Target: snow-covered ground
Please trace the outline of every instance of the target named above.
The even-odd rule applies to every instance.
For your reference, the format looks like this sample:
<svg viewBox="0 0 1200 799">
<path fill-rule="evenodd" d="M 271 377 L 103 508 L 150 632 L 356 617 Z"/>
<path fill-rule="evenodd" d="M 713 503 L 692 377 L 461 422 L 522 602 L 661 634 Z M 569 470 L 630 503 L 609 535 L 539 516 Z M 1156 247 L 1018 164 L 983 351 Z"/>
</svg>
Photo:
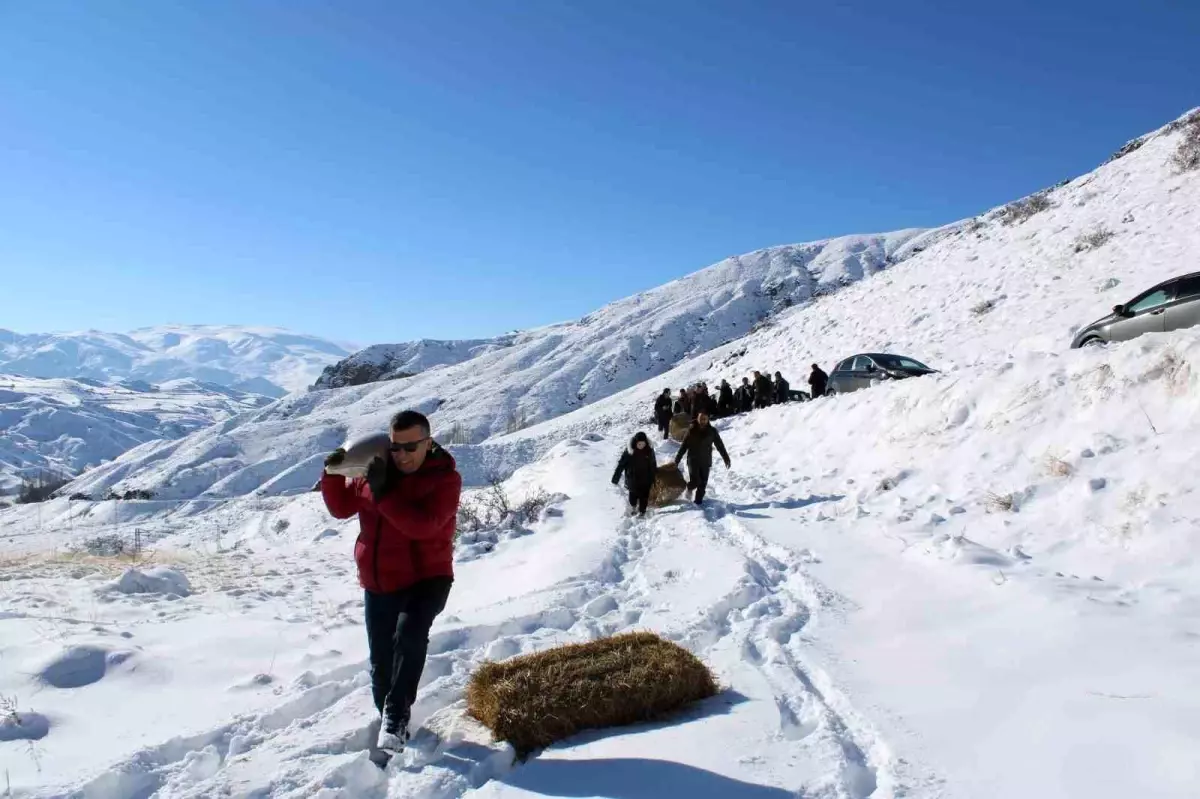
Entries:
<svg viewBox="0 0 1200 799">
<path fill-rule="evenodd" d="M 539 489 L 562 495 L 536 523 L 488 532 L 460 550 L 455 592 L 435 627 L 417 714 L 446 733 L 446 746 L 380 770 L 367 758 L 372 726 L 360 598 L 352 572 L 353 523 L 333 523 L 309 492 L 322 453 L 346 435 L 379 426 L 407 395 L 392 386 L 363 386 L 300 396 L 169 445 L 147 445 L 77 481 L 76 486 L 184 488 L 157 501 L 46 504 L 0 511 L 0 623 L 5 649 L 0 691 L 13 704 L 0 727 L 0 761 L 16 796 L 143 797 L 412 797 L 651 796 L 896 798 L 901 797 L 1195 797 L 1200 775 L 1200 498 L 1186 475 L 1200 453 L 1200 329 L 1158 334 L 1101 350 L 1068 351 L 1072 330 L 1163 278 L 1191 270 L 1200 252 L 1200 173 L 1175 173 L 1176 130 L 1048 194 L 1051 208 L 1010 226 L 995 213 L 946 229 L 919 254 L 837 294 L 779 314 L 766 328 L 686 362 L 658 378 L 533 427 L 456 450 L 467 473 L 516 470 L 507 487 L 516 496 Z M 655 630 L 690 648 L 714 668 L 725 692 L 660 724 L 582 734 L 519 763 L 455 712 L 472 669 L 482 661 L 633 628 Z M 663 386 L 779 368 L 797 385 L 809 364 L 882 349 L 915 356 L 943 373 L 719 422 L 734 468 L 715 470 L 711 502 L 703 511 L 677 504 L 634 522 L 608 480 L 619 453 Z M 124 578 L 115 563 L 70 553 L 69 542 L 137 530 L 162 570 Z M 1100 228 L 1115 234 L 1097 249 L 1076 244 Z"/>
<path fill-rule="evenodd" d="M 109 383 L 88 379 L 38 379 L 0 373 L 0 496 L 15 490 L 22 476 L 32 479 L 42 471 L 65 476 L 113 459 L 137 445 L 160 439 L 176 439 L 236 415 L 270 404 L 270 398 L 217 385 L 188 380 L 175 380 L 156 385 L 134 380 Z"/>
<path fill-rule="evenodd" d="M 0 372 L 46 378 L 88 378 L 106 381 L 129 379 L 158 383 L 179 379 L 192 379 L 274 397 L 306 389 L 317 377 L 324 367 L 350 354 L 343 344 L 275 328 L 202 325 L 166 325 L 135 330 L 125 334 L 92 331 L 40 334 L 22 334 L 0 329 Z"/>
</svg>

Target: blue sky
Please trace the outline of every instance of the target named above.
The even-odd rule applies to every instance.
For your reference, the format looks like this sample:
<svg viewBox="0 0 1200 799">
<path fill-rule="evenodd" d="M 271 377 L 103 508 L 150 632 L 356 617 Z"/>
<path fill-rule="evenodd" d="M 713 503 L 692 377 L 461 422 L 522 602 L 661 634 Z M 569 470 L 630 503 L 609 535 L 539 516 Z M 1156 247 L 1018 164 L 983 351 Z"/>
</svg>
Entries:
<svg viewBox="0 0 1200 799">
<path fill-rule="evenodd" d="M 403 2 L 214 0 L 179 2 L 0 0 L 0 326 L 24 332 L 90 328 L 118 330 L 168 322 L 276 325 L 360 343 L 479 336 L 566 319 L 733 255 L 763 246 L 954 221 L 1090 169 L 1127 141 L 1200 104 L 1200 4 L 1181 0 L 965 3 L 960 0 L 829 2 L 571 2 L 559 0 Z"/>
</svg>

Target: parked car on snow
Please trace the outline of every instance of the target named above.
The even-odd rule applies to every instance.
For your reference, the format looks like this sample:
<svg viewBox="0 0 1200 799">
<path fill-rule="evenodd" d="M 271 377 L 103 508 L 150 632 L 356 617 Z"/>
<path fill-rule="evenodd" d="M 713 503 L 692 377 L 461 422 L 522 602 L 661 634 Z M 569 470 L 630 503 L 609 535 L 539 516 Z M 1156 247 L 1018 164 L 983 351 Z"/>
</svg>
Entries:
<svg viewBox="0 0 1200 799">
<path fill-rule="evenodd" d="M 1145 333 L 1164 332 L 1200 325 L 1200 273 L 1193 273 L 1165 281 L 1144 292 L 1128 302 L 1114 306 L 1112 313 L 1082 328 L 1076 335 L 1071 345 L 1072 349 L 1132 339 Z"/>
<path fill-rule="evenodd" d="M 869 387 L 878 381 L 901 379 L 935 373 L 936 371 L 910 357 L 891 354 L 881 354 L 873 353 L 855 355 L 840 362 L 829 375 L 827 394 L 843 394 Z"/>
</svg>

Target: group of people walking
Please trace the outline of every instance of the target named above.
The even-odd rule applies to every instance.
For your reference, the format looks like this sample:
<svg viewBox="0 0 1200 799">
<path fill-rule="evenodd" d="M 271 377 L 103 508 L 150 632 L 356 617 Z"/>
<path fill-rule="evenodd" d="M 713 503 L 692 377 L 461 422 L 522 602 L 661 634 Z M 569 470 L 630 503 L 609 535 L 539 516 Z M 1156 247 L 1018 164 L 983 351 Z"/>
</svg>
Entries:
<svg viewBox="0 0 1200 799">
<path fill-rule="evenodd" d="M 711 418 L 722 418 L 795 400 L 801 401 L 824 396 L 828 382 L 828 375 L 816 364 L 812 364 L 812 371 L 808 379 L 810 392 L 793 391 L 788 381 L 776 370 L 773 380 L 766 372 L 754 371 L 752 377 L 743 377 L 740 385 L 735 388 L 726 380 L 722 381 L 715 394 L 711 393 L 706 383 L 701 382 L 689 388 L 680 389 L 678 397 L 672 398 L 670 389 L 665 389 L 655 400 L 654 417 L 660 433 L 668 438 L 671 418 L 683 412 L 694 419 L 703 411 Z"/>
<path fill-rule="evenodd" d="M 714 448 L 719 453 L 727 469 L 731 466 L 731 460 L 719 433 L 711 424 L 709 414 L 702 409 L 697 414 L 675 456 L 675 466 L 687 457 L 687 498 L 699 505 L 703 503 L 712 466 Z M 623 474 L 629 498 L 630 509 L 644 517 L 659 469 L 654 449 L 646 433 L 640 431 L 633 436 L 628 447 L 622 454 L 612 478 L 612 483 L 617 486 Z"/>
</svg>

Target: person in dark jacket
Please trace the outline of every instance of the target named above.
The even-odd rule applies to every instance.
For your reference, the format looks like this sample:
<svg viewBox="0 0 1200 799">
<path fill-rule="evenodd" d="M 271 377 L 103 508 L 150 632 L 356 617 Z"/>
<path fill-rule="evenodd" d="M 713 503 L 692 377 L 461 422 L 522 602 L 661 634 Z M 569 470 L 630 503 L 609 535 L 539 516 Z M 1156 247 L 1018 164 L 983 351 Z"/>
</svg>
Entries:
<svg viewBox="0 0 1200 799">
<path fill-rule="evenodd" d="M 754 405 L 754 389 L 748 378 L 744 377 L 742 383 L 737 392 L 737 405 L 739 413 L 746 413 L 753 409 Z"/>
<path fill-rule="evenodd" d="M 774 385 L 775 401 L 778 405 L 788 402 L 790 398 L 790 385 L 787 380 L 782 377 L 781 373 L 777 371 L 775 375 Z"/>
<path fill-rule="evenodd" d="M 765 408 L 772 404 L 774 393 L 770 378 L 755 370 L 754 375 L 754 386 L 755 408 Z"/>
<path fill-rule="evenodd" d="M 401 753 L 408 740 L 408 722 L 426 660 L 429 630 L 436 616 L 444 609 L 453 583 L 453 546 L 462 482 L 453 457 L 432 440 L 427 417 L 414 411 L 402 411 L 391 420 L 389 453 L 373 460 L 365 476 L 348 481 L 345 476 L 324 473 L 319 486 L 328 511 L 337 519 L 359 518 L 360 531 L 354 551 L 360 585 L 364 588 L 366 626 L 374 703 L 382 718 L 378 748 Z M 345 450 L 338 448 L 325 459 L 326 468 L 339 464 L 345 457 Z"/>
<path fill-rule="evenodd" d="M 692 411 L 692 405 L 689 393 L 686 389 L 680 389 L 679 393 L 679 397 L 676 401 L 673 409 L 675 414 L 684 413 L 691 415 Z"/>
<path fill-rule="evenodd" d="M 655 403 L 655 418 L 659 431 L 665 440 L 669 435 L 669 430 L 670 420 L 673 413 L 672 402 L 669 388 L 663 390 L 662 394 L 657 397 Z"/>
<path fill-rule="evenodd" d="M 719 415 L 723 417 L 732 415 L 735 411 L 735 404 L 734 393 L 730 385 L 727 380 L 722 380 L 719 390 L 717 409 Z"/>
<path fill-rule="evenodd" d="M 613 485 L 617 485 L 623 473 L 626 487 L 629 493 L 629 502 L 631 510 L 636 509 L 640 517 L 645 515 L 651 491 L 657 475 L 657 463 L 653 448 L 644 432 L 638 432 L 633 437 L 628 447 L 621 457 L 612 478 Z"/>
<path fill-rule="evenodd" d="M 688 482 L 687 495 L 690 499 L 695 491 L 694 502 L 698 505 L 702 504 L 706 491 L 712 464 L 712 453 L 714 446 L 720 454 L 727 468 L 732 464 L 719 433 L 709 422 L 707 413 L 699 413 L 674 458 L 677 465 L 686 454 L 688 461 Z"/>
<path fill-rule="evenodd" d="M 814 399 L 825 395 L 827 388 L 828 380 L 828 376 L 815 362 L 812 366 L 812 371 L 808 380 L 811 391 L 811 397 Z"/>
</svg>

